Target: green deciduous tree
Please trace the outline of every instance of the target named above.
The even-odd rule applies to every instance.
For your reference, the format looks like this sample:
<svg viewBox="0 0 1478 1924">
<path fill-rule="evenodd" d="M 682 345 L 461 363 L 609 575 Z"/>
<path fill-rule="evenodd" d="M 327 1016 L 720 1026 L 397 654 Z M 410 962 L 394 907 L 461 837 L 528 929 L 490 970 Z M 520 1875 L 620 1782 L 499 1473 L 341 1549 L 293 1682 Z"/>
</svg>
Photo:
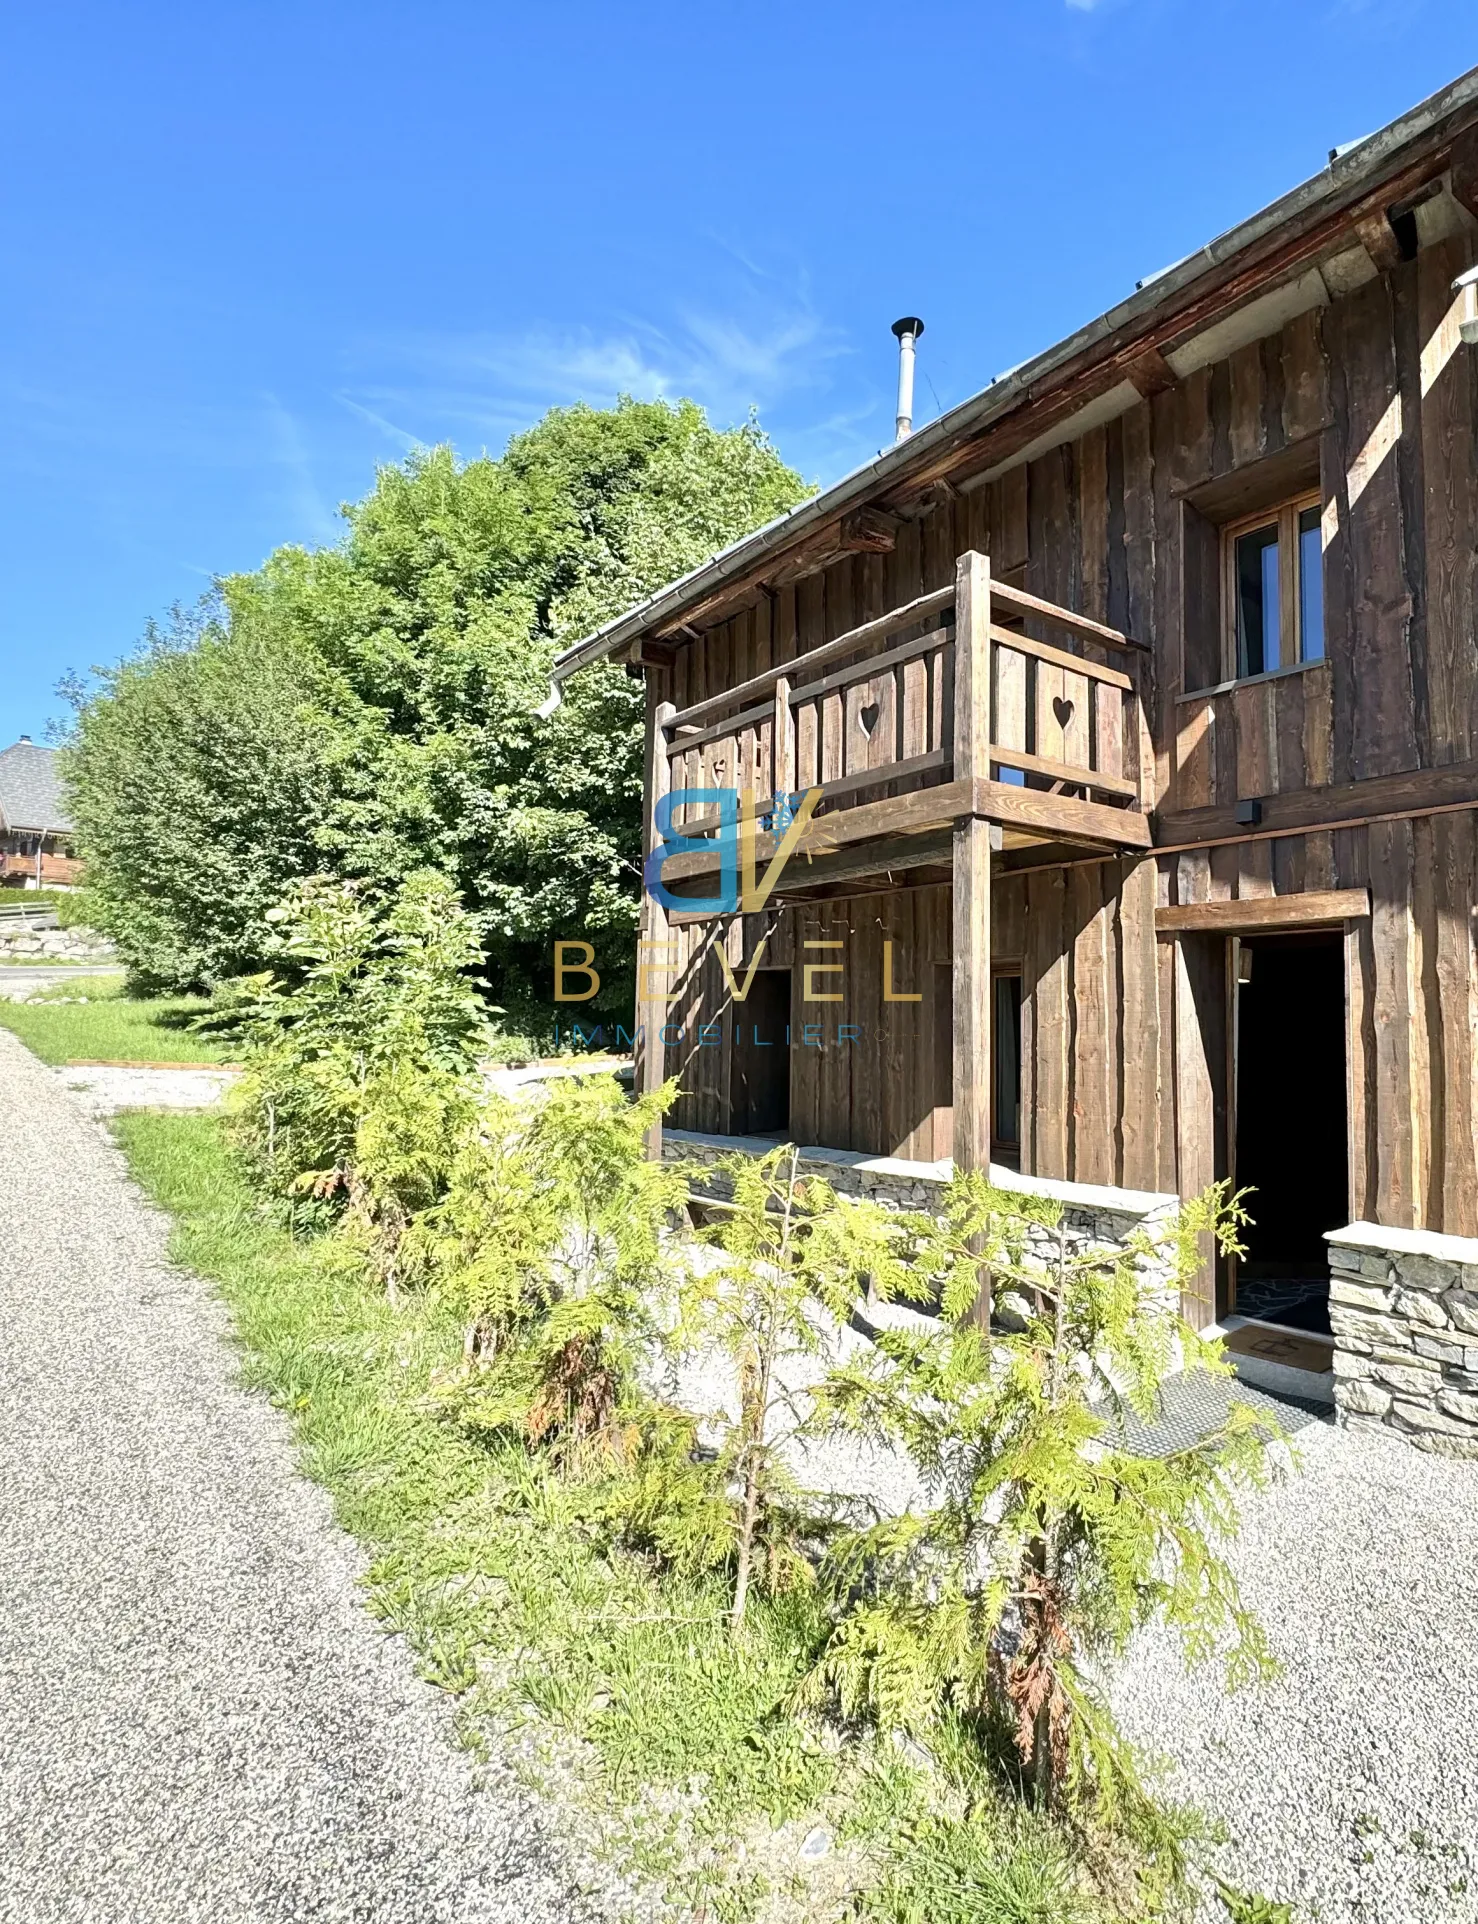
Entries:
<svg viewBox="0 0 1478 1924">
<path fill-rule="evenodd" d="M 122 954 L 143 986 L 173 988 L 212 982 L 261 961 L 265 914 L 293 881 L 324 866 L 316 835 L 334 809 L 336 778 L 327 750 L 332 737 L 326 676 L 308 649 L 232 633 L 225 603 L 213 595 L 193 609 L 174 608 L 166 626 L 151 624 L 140 652 L 116 668 L 103 670 L 92 694 L 71 688 L 81 707 L 65 761 L 82 848 L 90 852 L 87 895 L 88 919 L 116 937 Z"/>
<path fill-rule="evenodd" d="M 101 920 L 137 973 L 165 985 L 212 982 L 260 964 L 260 913 L 289 880 L 322 872 L 388 886 L 429 867 L 448 876 L 479 923 L 493 994 L 515 1024 L 535 1024 L 549 1007 L 550 942 L 564 935 L 596 943 L 605 984 L 593 1014 L 627 1014 L 638 882 L 641 688 L 614 667 L 578 676 L 551 717 L 539 717 L 553 652 L 798 500 L 805 490 L 754 425 L 718 433 L 694 405 L 624 401 L 614 410 L 556 409 L 497 458 L 458 463 L 444 447 L 381 470 L 374 491 L 346 511 L 346 538 L 330 549 L 281 548 L 254 574 L 226 577 L 217 600 L 112 672 L 83 700 L 67 762 L 76 815 Z"/>
</svg>

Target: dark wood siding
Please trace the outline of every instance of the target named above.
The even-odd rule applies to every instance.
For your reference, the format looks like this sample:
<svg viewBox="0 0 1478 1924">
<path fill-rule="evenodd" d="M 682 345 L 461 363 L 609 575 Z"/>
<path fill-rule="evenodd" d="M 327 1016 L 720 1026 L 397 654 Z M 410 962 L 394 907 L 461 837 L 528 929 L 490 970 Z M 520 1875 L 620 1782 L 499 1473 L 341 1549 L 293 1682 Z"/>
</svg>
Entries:
<svg viewBox="0 0 1478 1924">
<path fill-rule="evenodd" d="M 963 494 L 941 488 L 903 510 L 892 552 L 849 556 L 774 591 L 681 649 L 659 685 L 681 707 L 954 579 L 956 556 L 972 546 L 989 553 L 993 571 L 1152 643 L 1155 790 L 1162 840 L 1196 845 L 1142 861 L 1120 858 L 1000 878 L 994 889 L 994 959 L 1020 963 L 1023 979 L 1023 1167 L 1047 1175 L 1162 1189 L 1195 1189 L 1221 1171 L 1217 1116 L 1225 1105 L 1225 1038 L 1218 1019 L 1217 938 L 1156 939 L 1155 907 L 1368 887 L 1372 913 L 1346 931 L 1351 1217 L 1478 1235 L 1478 956 L 1478 822 L 1473 809 L 1423 814 L 1419 776 L 1478 759 L 1478 357 L 1453 341 L 1451 282 L 1476 256 L 1472 235 L 1443 242 L 1080 437 Z M 948 888 L 916 886 L 731 921 L 722 938 L 736 970 L 771 928 L 770 962 L 794 970 L 794 1010 L 826 1024 L 827 1047 L 792 1047 L 791 1129 L 801 1140 L 923 1158 L 945 1153 L 936 1116 L 949 1102 L 936 1003 L 950 951 Z M 1325 556 L 1326 660 L 1296 672 L 1220 689 L 1216 501 L 1307 455 L 1316 462 L 1329 534 Z M 685 1042 L 669 1059 L 685 1083 L 678 1123 L 710 1130 L 728 1126 L 727 1049 L 694 1046 L 692 1016 L 718 1019 L 730 999 L 707 931 L 695 924 L 676 931 L 685 960 Z M 947 739 L 948 694 L 922 660 L 850 700 L 879 700 L 909 753 Z M 824 780 L 859 750 L 834 694 L 799 712 L 798 766 Z M 1383 801 L 1370 822 L 1340 799 L 1344 823 L 1320 821 L 1319 791 L 1410 775 L 1410 803 Z M 1299 832 L 1273 835 L 1230 827 L 1232 804 L 1246 798 L 1304 797 Z M 800 969 L 844 953 L 847 1002 L 802 1011 Z M 742 769 L 723 740 L 701 751 L 705 779 L 769 780 L 765 731 Z M 881 1003 L 883 942 L 893 941 L 900 986 L 919 989 L 923 1003 Z M 838 1020 L 861 1027 L 857 1045 L 836 1045 Z M 845 951 L 804 951 L 806 940 L 844 940 Z"/>
</svg>

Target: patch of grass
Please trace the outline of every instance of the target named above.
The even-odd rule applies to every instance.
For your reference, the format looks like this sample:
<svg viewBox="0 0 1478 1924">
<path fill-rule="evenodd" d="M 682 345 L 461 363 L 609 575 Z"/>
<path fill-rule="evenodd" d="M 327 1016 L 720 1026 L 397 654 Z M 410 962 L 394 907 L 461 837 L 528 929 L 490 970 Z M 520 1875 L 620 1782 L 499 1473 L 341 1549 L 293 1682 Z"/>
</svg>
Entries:
<svg viewBox="0 0 1478 1924">
<path fill-rule="evenodd" d="M 307 1471 L 330 1490 L 341 1523 L 370 1549 L 369 1607 L 405 1635 L 427 1679 L 461 1696 L 460 1728 L 469 1744 L 515 1730 L 558 1796 L 577 1798 L 585 1841 L 639 1881 L 670 1889 L 681 1917 L 781 1920 L 864 1918 L 875 1924 L 1088 1924 L 1112 1913 L 1091 1899 L 1061 1831 L 886 1744 L 847 1739 L 793 1710 L 793 1695 L 822 1641 L 820 1614 L 808 1593 L 755 1603 L 743 1638 L 729 1636 L 723 1583 L 670 1577 L 623 1549 L 582 1508 L 581 1492 L 512 1443 L 476 1441 L 438 1415 L 435 1375 L 460 1357 L 460 1330 L 432 1304 L 413 1300 L 393 1310 L 335 1237 L 296 1238 L 265 1215 L 231 1153 L 219 1118 L 128 1113 L 113 1125 L 138 1180 L 175 1220 L 173 1255 L 218 1286 L 234 1315 L 247 1377 L 291 1417 Z M 809 1864 L 800 1842 L 823 1822 L 838 1842 Z M 1142 1901 L 1119 1915 L 1152 1916 Z"/>
<path fill-rule="evenodd" d="M 20 1002 L 0 1000 L 0 1024 L 9 1029 L 43 1061 L 54 1066 L 75 1061 L 174 1063 L 212 1063 L 229 1059 L 227 1051 L 216 1039 L 193 1032 L 188 1025 L 207 1005 L 202 998 L 182 996 L 139 1000 L 125 995 L 121 976 L 83 976 L 50 986 L 39 1001 Z M 88 997 L 85 1003 L 67 998 Z"/>
<path fill-rule="evenodd" d="M 1217 1878 L 1216 1887 L 1230 1924 L 1297 1924 L 1292 1906 L 1260 1894 L 1240 1890 L 1223 1879 Z"/>
</svg>

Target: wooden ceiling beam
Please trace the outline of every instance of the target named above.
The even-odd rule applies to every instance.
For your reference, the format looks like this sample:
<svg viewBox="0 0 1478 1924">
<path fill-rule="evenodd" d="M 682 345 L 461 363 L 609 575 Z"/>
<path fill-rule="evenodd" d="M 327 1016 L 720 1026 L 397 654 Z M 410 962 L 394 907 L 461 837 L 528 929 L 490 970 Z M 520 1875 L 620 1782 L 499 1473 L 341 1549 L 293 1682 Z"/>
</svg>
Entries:
<svg viewBox="0 0 1478 1924">
<path fill-rule="evenodd" d="M 1478 128 L 1465 132 L 1453 146 L 1451 171 L 1453 196 L 1469 214 L 1478 220 Z"/>
<path fill-rule="evenodd" d="M 1392 271 L 1401 264 L 1403 256 L 1398 237 L 1385 210 L 1377 209 L 1356 220 L 1355 231 L 1370 260 L 1380 273 Z"/>
<path fill-rule="evenodd" d="M 895 549 L 900 522 L 898 517 L 875 506 L 868 505 L 848 513 L 841 521 L 839 545 L 844 552 L 887 553 Z"/>
<path fill-rule="evenodd" d="M 1125 368 L 1127 376 L 1142 398 L 1148 400 L 1158 393 L 1167 392 L 1177 385 L 1178 378 L 1165 356 L 1158 347 L 1151 345 L 1128 361 Z"/>
</svg>

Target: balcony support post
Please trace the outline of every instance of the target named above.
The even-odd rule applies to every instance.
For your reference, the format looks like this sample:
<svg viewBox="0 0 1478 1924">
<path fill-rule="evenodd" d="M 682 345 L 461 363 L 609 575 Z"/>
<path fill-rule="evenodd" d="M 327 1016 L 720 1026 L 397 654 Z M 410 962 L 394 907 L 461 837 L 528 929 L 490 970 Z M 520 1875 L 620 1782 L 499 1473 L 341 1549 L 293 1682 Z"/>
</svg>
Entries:
<svg viewBox="0 0 1478 1924">
<path fill-rule="evenodd" d="M 971 814 L 957 822 L 953 834 L 953 1159 L 957 1172 L 989 1172 L 991 1131 L 991 831 L 989 821 Z M 957 561 L 953 744 L 955 782 L 988 781 L 990 774 L 991 691 L 990 567 L 988 558 L 972 551 Z M 988 1328 L 991 1309 L 990 1277 L 983 1269 L 974 1320 Z"/>
<path fill-rule="evenodd" d="M 658 800 L 671 791 L 671 764 L 668 752 L 668 730 L 677 709 L 671 701 L 658 701 L 649 676 L 646 754 L 646 786 L 647 810 L 643 828 L 643 885 L 637 965 L 637 1010 L 638 1028 L 636 1084 L 639 1095 L 660 1090 L 665 1078 L 665 1050 L 661 1034 L 667 1018 L 671 932 L 667 911 L 646 880 L 646 861 L 656 843 L 655 813 Z M 662 1157 L 662 1129 L 659 1121 L 645 1138 L 648 1159 L 659 1161 Z"/>
</svg>

